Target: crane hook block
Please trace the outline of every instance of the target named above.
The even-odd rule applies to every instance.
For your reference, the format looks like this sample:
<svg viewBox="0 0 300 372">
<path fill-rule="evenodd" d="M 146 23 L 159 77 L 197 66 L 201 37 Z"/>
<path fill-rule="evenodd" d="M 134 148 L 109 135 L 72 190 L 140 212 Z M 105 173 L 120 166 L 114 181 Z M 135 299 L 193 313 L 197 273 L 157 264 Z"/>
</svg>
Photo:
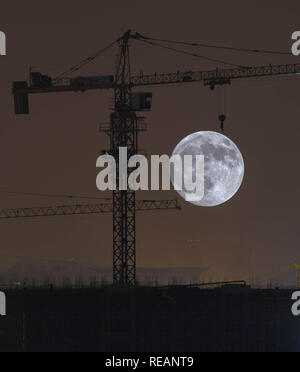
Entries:
<svg viewBox="0 0 300 372">
<path fill-rule="evenodd" d="M 220 115 L 219 118 L 221 125 L 221 129 L 223 133 L 224 131 L 224 126 L 226 119 L 226 115 L 222 114 L 224 115 Z"/>
</svg>

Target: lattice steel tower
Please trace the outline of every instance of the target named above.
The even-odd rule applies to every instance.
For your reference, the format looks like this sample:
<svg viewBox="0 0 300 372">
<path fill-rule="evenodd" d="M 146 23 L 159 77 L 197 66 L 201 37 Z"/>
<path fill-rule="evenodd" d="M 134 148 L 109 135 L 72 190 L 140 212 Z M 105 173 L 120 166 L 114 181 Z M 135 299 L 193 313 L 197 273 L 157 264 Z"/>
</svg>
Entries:
<svg viewBox="0 0 300 372">
<path fill-rule="evenodd" d="M 130 285 L 135 285 L 136 281 L 136 197 L 135 192 L 127 190 L 127 180 L 120 180 L 119 175 L 119 147 L 126 147 L 128 158 L 138 153 L 138 133 L 141 128 L 139 121 L 143 119 L 138 117 L 132 109 L 132 104 L 131 76 L 129 43 L 131 36 L 131 31 L 128 31 L 119 41 L 119 53 L 115 81 L 115 110 L 111 115 L 110 133 L 111 149 L 111 154 L 115 157 L 117 166 L 117 188 L 119 184 L 119 181 L 123 182 L 123 188 L 122 186 L 113 192 L 113 275 L 115 284 Z M 128 177 L 133 170 L 128 170 Z"/>
</svg>

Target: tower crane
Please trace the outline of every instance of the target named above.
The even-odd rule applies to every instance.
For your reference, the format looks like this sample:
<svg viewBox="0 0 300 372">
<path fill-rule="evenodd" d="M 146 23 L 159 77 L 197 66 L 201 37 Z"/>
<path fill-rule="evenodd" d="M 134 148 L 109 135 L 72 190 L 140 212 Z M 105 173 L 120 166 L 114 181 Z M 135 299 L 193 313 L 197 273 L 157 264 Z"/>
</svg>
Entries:
<svg viewBox="0 0 300 372">
<path fill-rule="evenodd" d="M 110 154 L 119 159 L 119 147 L 128 147 L 128 157 L 138 154 L 138 134 L 146 129 L 143 117 L 136 115 L 140 111 L 147 111 L 151 109 L 152 93 L 133 93 L 134 88 L 155 86 L 176 85 L 200 82 L 212 89 L 219 85 L 226 85 L 237 79 L 244 79 L 293 75 L 300 73 L 300 64 L 290 64 L 255 66 L 244 66 L 234 65 L 234 68 L 222 69 L 216 69 L 208 71 L 193 71 L 144 75 L 132 76 L 130 60 L 130 41 L 133 40 L 155 45 L 154 39 L 129 31 L 113 43 L 96 54 L 84 60 L 60 76 L 54 79 L 36 72 L 31 73 L 31 81 L 14 82 L 13 87 L 16 114 L 29 114 L 29 95 L 50 93 L 69 92 L 85 92 L 91 90 L 114 90 L 115 98 L 114 111 L 111 115 L 109 127 L 102 128 L 109 136 L 111 145 Z M 136 278 L 136 199 L 135 192 L 118 190 L 113 192 L 113 277 L 116 284 L 134 285 Z M 82 67 L 96 58 L 99 54 L 115 44 L 119 45 L 119 51 L 116 70 L 114 76 L 104 76 L 96 78 L 82 77 L 70 79 L 65 76 L 77 71 Z M 117 176 L 119 166 L 117 161 Z M 185 52 L 184 54 L 197 55 Z M 129 174 L 134 170 L 128 170 Z M 220 118 L 224 122 L 225 118 Z M 212 61 L 218 61 L 207 58 Z"/>
</svg>

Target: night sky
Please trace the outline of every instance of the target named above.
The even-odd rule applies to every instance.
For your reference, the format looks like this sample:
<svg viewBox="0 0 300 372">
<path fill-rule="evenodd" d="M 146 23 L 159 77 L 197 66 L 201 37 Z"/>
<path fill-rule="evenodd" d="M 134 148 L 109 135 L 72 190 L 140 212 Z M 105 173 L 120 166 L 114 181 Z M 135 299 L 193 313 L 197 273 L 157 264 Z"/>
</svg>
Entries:
<svg viewBox="0 0 300 372">
<path fill-rule="evenodd" d="M 291 33 L 299 29 L 300 1 L 275 2 L 271 1 L 162 1 L 106 1 L 64 2 L 54 0 L 50 2 L 2 0 L 0 12 L 0 28 L 7 36 L 7 57 L 0 57 L 0 124 L 0 161 L 1 177 L 0 190 L 62 194 L 89 195 L 97 197 L 110 196 L 96 191 L 96 159 L 101 151 L 109 147 L 108 137 L 98 131 L 99 124 L 108 122 L 113 91 L 30 96 L 31 116 L 14 116 L 11 86 L 13 81 L 27 79 L 29 67 L 55 75 L 117 39 L 129 28 L 143 34 L 159 38 L 259 49 L 291 51 Z M 300 260 L 299 245 L 299 207 L 300 107 L 299 103 L 300 81 L 297 77 L 234 81 L 226 90 L 227 113 L 226 134 L 237 144 L 244 156 L 246 173 L 243 185 L 239 192 L 231 201 L 220 207 L 205 209 L 190 205 L 181 200 L 182 211 L 146 212 L 138 216 L 137 233 L 138 267 L 207 267 L 207 278 L 221 279 L 259 277 L 266 279 L 280 275 L 290 263 Z M 0 222 L 0 254 L 54 260 L 85 262 L 101 267 L 110 267 L 112 260 L 112 216 L 67 217 L 22 221 Z M 153 110 L 147 114 L 148 132 L 141 135 L 141 147 L 149 154 L 170 154 L 181 139 L 194 132 L 202 130 L 219 130 L 219 89 L 213 92 L 201 84 L 150 88 L 153 93 Z M 138 43 L 132 42 L 132 74 L 197 70 L 228 67 Z M 197 53 L 243 65 L 257 65 L 300 62 L 300 57 L 256 54 L 196 48 Z M 78 201 L 0 194 L 1 208 L 58 205 Z M 113 74 L 117 47 L 106 54 L 77 75 L 98 75 Z M 138 199 L 163 199 L 178 197 L 175 192 L 138 193 Z M 18 262 L 18 258 L 0 257 L 0 270 L 8 268 Z"/>
</svg>

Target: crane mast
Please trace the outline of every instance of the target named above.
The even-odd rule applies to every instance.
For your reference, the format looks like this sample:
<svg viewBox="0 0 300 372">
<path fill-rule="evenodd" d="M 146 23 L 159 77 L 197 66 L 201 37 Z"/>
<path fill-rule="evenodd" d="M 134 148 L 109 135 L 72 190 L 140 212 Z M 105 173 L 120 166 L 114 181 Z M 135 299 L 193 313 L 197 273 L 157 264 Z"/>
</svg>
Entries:
<svg viewBox="0 0 300 372">
<path fill-rule="evenodd" d="M 116 160 L 116 176 L 117 185 L 120 185 L 119 189 L 113 192 L 113 278 L 115 284 L 124 285 L 135 285 L 136 279 L 136 193 L 127 189 L 127 179 L 121 180 L 119 174 L 120 167 L 119 160 Z M 110 152 L 115 159 L 119 159 L 119 148 L 127 148 L 127 156 L 130 157 L 138 154 L 138 145 L 137 116 L 131 109 L 131 80 L 130 57 L 129 44 L 131 33 L 130 30 L 120 39 L 119 46 L 119 54 L 116 74 L 115 77 L 115 111 L 111 114 L 110 137 L 111 147 Z M 128 171 L 127 178 L 133 170 L 127 167 Z"/>
</svg>

